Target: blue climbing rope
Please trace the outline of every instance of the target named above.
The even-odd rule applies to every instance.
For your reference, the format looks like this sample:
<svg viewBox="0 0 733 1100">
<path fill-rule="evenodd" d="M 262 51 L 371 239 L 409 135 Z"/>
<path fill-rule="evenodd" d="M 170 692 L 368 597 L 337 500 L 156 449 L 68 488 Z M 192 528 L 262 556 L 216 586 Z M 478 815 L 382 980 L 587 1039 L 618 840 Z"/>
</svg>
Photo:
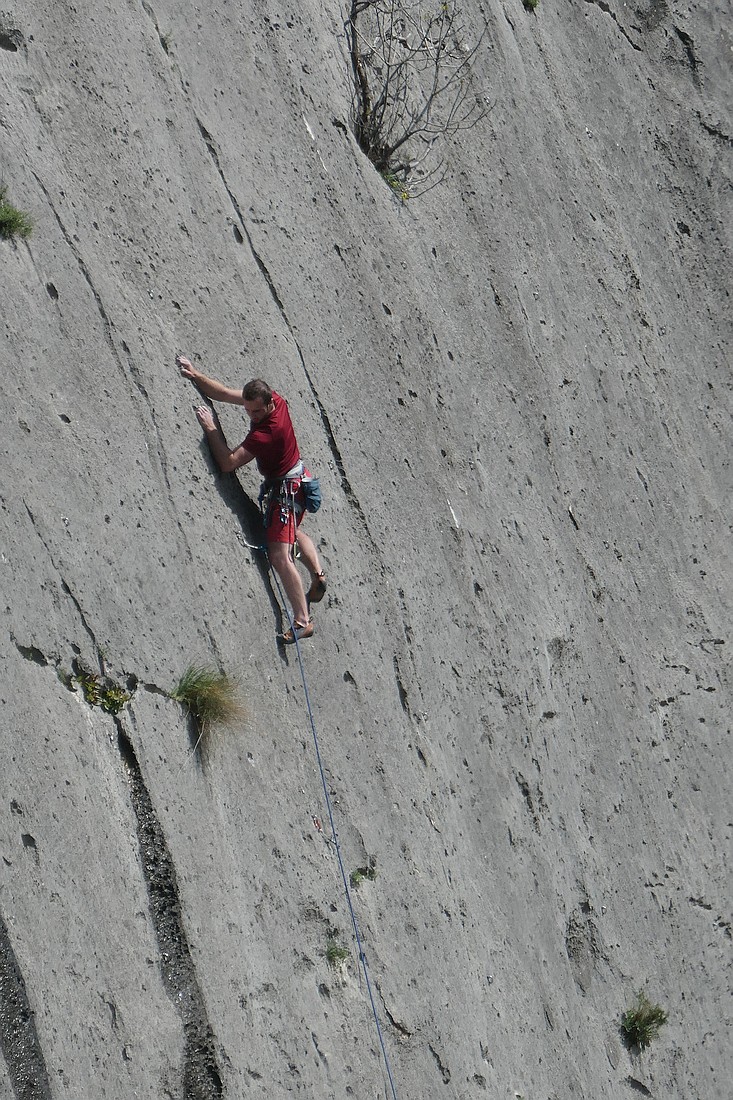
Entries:
<svg viewBox="0 0 733 1100">
<path fill-rule="evenodd" d="M 274 570 L 270 567 L 281 602 L 293 633 L 300 672 L 313 740 L 335 849 L 358 951 L 360 962 L 364 976 L 382 1054 L 391 1090 L 393 1100 L 397 1100 L 397 1093 L 378 1015 L 357 919 L 352 902 L 334 819 L 331 799 L 329 794 L 304 667 L 299 641 L 295 632 L 294 619 L 289 610 L 278 577 Z"/>
</svg>

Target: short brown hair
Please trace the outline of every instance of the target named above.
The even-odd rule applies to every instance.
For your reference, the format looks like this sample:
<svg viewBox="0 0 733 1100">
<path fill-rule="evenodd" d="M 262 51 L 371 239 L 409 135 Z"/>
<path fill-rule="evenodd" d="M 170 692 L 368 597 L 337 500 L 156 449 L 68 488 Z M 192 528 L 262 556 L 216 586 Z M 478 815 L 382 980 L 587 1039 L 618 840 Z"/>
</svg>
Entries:
<svg viewBox="0 0 733 1100">
<path fill-rule="evenodd" d="M 261 379 L 251 379 L 244 387 L 242 393 L 243 399 L 249 401 L 253 401 L 261 398 L 264 405 L 268 405 L 272 400 L 272 391 L 268 384 Z"/>
</svg>

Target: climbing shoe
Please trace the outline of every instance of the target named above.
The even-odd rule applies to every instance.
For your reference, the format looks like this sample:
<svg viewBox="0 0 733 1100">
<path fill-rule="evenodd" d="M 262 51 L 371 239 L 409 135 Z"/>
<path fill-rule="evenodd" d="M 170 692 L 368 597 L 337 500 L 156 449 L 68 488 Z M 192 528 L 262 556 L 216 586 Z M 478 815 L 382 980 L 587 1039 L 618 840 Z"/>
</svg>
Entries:
<svg viewBox="0 0 733 1100">
<path fill-rule="evenodd" d="M 326 592 L 327 587 L 324 573 L 323 572 L 314 576 L 311 586 L 307 594 L 307 600 L 308 604 L 321 602 Z"/>
<path fill-rule="evenodd" d="M 297 641 L 312 637 L 315 627 L 312 619 L 309 619 L 307 623 L 303 624 L 295 620 L 292 628 L 282 634 L 278 635 L 278 639 L 285 645 L 293 644 Z"/>
</svg>

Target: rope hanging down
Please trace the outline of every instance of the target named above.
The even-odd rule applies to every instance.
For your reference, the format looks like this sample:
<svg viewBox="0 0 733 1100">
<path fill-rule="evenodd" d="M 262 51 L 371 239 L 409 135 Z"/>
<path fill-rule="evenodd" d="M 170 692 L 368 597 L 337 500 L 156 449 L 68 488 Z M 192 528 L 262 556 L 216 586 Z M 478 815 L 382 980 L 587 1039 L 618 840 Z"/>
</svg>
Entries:
<svg viewBox="0 0 733 1100">
<path fill-rule="evenodd" d="M 279 597 L 295 639 L 295 645 L 306 704 L 333 840 L 355 938 L 357 944 L 359 959 L 364 976 L 380 1046 L 386 1070 L 393 1100 L 398 1100 L 396 1089 L 377 1011 L 357 919 L 352 902 L 334 819 L 331 799 L 329 794 L 303 662 L 299 641 L 295 632 L 294 620 L 291 615 L 275 570 L 269 567 L 278 591 Z M 263 546 L 251 549 L 261 549 L 266 550 Z"/>
</svg>

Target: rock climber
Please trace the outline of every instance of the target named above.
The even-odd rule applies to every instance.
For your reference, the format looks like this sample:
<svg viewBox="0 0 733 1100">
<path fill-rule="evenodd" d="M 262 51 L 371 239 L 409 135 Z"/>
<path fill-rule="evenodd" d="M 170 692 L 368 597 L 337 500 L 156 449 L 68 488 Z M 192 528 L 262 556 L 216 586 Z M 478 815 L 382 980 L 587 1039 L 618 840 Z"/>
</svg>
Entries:
<svg viewBox="0 0 733 1100">
<path fill-rule="evenodd" d="M 250 430 L 240 445 L 231 450 L 209 407 L 201 405 L 194 409 L 216 462 L 223 472 L 230 472 L 255 460 L 264 480 L 260 496 L 269 559 L 281 580 L 292 607 L 293 626 L 278 637 L 286 645 L 311 636 L 315 630 L 309 606 L 322 600 L 326 591 L 326 579 L 313 540 L 299 528 L 305 511 L 305 496 L 302 481 L 311 477 L 302 463 L 286 400 L 261 379 L 250 380 L 241 390 L 228 387 L 197 370 L 187 358 L 179 355 L 176 359 L 181 375 L 193 382 L 201 394 L 209 399 L 244 406 L 250 421 Z M 307 595 L 294 559 L 296 543 L 302 560 L 311 575 L 311 584 Z"/>
</svg>

